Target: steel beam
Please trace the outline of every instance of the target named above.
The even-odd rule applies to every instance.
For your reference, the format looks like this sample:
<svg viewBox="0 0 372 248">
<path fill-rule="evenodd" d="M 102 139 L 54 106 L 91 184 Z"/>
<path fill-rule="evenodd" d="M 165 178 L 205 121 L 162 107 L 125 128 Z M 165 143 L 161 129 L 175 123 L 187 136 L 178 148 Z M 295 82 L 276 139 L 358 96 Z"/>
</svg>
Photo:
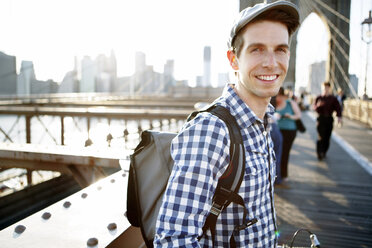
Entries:
<svg viewBox="0 0 372 248">
<path fill-rule="evenodd" d="M 192 110 L 188 109 L 140 109 L 142 108 L 134 109 L 135 108 L 128 109 L 113 107 L 92 107 L 88 108 L 78 107 L 48 107 L 26 106 L 0 106 L 0 114 L 11 115 L 19 115 L 34 116 L 39 115 L 62 116 L 98 117 L 112 118 L 125 119 L 172 119 L 184 119 L 190 114 Z"/>
<path fill-rule="evenodd" d="M 97 180 L 106 176 L 101 167 L 116 168 L 120 168 L 119 161 L 121 159 L 126 159 L 128 155 L 123 152 L 125 151 L 119 153 L 113 149 L 108 148 L 104 150 L 100 149 L 84 148 L 75 149 L 64 146 L 48 146 L 50 147 L 32 144 L 16 144 L 0 143 L 0 168 L 24 168 L 30 170 L 41 170 L 58 171 L 67 174 L 72 174 L 78 183 L 84 188 Z"/>
<path fill-rule="evenodd" d="M 6 228 L 0 232 L 0 243 L 2 248 L 28 247 L 29 248 L 40 248 L 91 247 L 99 248 L 108 246 L 120 237 L 122 244 L 128 244 L 137 239 L 137 243 L 132 247 L 139 247 L 142 242 L 140 233 L 137 229 L 131 228 L 130 224 L 125 216 L 126 209 L 127 189 L 128 177 L 127 168 L 97 182 L 82 190 L 38 212 Z M 123 166 L 128 166 L 128 161 L 122 161 Z M 122 247 L 130 247 L 126 245 Z"/>
</svg>

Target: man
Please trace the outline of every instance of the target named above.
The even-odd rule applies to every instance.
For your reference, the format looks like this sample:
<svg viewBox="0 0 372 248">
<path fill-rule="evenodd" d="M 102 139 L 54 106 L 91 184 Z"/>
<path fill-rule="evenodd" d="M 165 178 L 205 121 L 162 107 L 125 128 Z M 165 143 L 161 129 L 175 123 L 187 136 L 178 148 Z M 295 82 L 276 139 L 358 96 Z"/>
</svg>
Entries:
<svg viewBox="0 0 372 248">
<path fill-rule="evenodd" d="M 318 160 L 324 159 L 329 148 L 330 143 L 330 139 L 333 127 L 333 112 L 337 112 L 338 122 L 340 125 L 342 122 L 342 116 L 341 107 L 336 97 L 332 94 L 331 90 L 331 86 L 329 82 L 324 82 L 322 86 L 323 93 L 316 98 L 314 104 L 315 111 L 318 113 L 317 124 L 318 139 L 317 141 L 316 148 Z"/>
<path fill-rule="evenodd" d="M 227 108 L 240 126 L 246 155 L 245 175 L 239 190 L 248 211 L 247 220 L 242 220 L 243 208 L 233 202 L 221 212 L 217 220 L 215 238 L 212 242 L 211 232 L 203 233 L 202 228 L 211 209 L 212 199 L 219 179 L 227 167 L 230 160 L 229 152 L 230 140 L 227 126 L 223 121 L 209 113 L 202 113 L 185 125 L 179 135 L 172 142 L 171 153 L 175 163 L 167 186 L 158 218 L 154 243 L 155 247 L 213 247 L 253 247 L 275 247 L 277 243 L 275 217 L 273 202 L 273 186 L 275 178 L 275 158 L 267 120 L 273 113 L 273 107 L 269 106 L 270 98 L 276 95 L 286 76 L 289 60 L 289 45 L 290 37 L 299 25 L 299 14 L 296 6 L 286 1 L 281 1 L 270 4 L 260 4 L 242 11 L 233 25 L 229 39 L 227 56 L 231 66 L 237 73 L 237 84 L 227 85 L 221 97 L 214 102 Z M 242 223 L 249 223 L 253 218 L 258 221 L 245 228 L 235 228 Z"/>
</svg>

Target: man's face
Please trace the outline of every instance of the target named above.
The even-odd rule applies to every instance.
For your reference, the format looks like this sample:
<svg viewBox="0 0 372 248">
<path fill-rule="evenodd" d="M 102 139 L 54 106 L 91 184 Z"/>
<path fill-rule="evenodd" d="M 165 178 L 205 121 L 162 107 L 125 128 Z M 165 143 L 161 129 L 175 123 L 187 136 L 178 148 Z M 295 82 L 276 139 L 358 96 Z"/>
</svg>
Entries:
<svg viewBox="0 0 372 248">
<path fill-rule="evenodd" d="M 239 82 L 245 89 L 245 91 L 249 96 L 254 97 L 267 98 L 276 95 L 284 80 L 287 72 L 289 61 L 289 37 L 287 27 L 283 24 L 277 22 L 267 21 L 262 21 L 250 24 L 242 32 L 244 43 L 236 63 L 239 74 Z"/>
<path fill-rule="evenodd" d="M 323 90 L 323 93 L 326 95 L 330 94 L 331 91 L 329 86 L 328 85 L 324 85 L 322 86 Z"/>
</svg>

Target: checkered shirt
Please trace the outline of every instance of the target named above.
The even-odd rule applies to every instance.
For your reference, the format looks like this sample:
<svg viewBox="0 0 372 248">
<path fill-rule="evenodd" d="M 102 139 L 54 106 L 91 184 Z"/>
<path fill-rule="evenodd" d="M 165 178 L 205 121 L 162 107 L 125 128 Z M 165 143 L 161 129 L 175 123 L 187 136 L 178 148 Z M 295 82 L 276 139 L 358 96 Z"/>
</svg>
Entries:
<svg viewBox="0 0 372 248">
<path fill-rule="evenodd" d="M 210 231 L 202 236 L 202 228 L 210 211 L 212 200 L 219 178 L 224 172 L 230 161 L 230 140 L 227 125 L 216 116 L 206 112 L 200 114 L 193 120 L 185 124 L 182 130 L 172 143 L 171 154 L 175 162 L 162 203 L 156 225 L 156 232 L 154 242 L 154 247 L 212 247 L 212 241 Z M 237 247 L 276 247 L 276 241 L 274 224 L 275 212 L 272 208 L 270 193 L 273 198 L 273 189 L 269 183 L 269 168 L 271 172 L 271 185 L 273 185 L 275 176 L 275 156 L 271 139 L 269 135 L 269 130 L 265 131 L 264 124 L 239 97 L 230 86 L 226 86 L 223 95 L 215 101 L 230 110 L 240 127 L 245 148 L 246 162 L 246 171 L 239 192 L 244 200 L 248 213 L 247 220 L 257 218 L 258 222 L 240 231 L 234 231 L 234 227 L 243 222 L 243 206 L 233 203 L 223 210 L 217 220 L 216 227 L 215 247 L 229 247 L 229 240 L 233 233 Z M 273 114 L 273 109 L 270 104 L 267 113 L 269 117 Z M 268 142 L 270 147 L 270 157 L 268 149 Z"/>
</svg>

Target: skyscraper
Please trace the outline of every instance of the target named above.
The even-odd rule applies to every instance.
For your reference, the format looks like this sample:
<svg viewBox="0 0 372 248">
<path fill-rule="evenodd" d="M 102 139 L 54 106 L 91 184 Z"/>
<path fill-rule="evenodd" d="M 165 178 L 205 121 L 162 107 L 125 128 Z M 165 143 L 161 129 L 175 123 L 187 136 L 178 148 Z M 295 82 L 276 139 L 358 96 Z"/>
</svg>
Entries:
<svg viewBox="0 0 372 248">
<path fill-rule="evenodd" d="M 204 49 L 204 65 L 203 82 L 202 86 L 206 87 L 211 86 L 211 47 L 207 46 L 205 46 Z"/>
<path fill-rule="evenodd" d="M 0 52 L 0 94 L 15 94 L 17 90 L 17 83 L 16 64 L 16 57 L 14 56 L 10 56 L 4 53 Z"/>
<path fill-rule="evenodd" d="M 34 66 L 32 61 L 22 61 L 21 63 L 21 67 L 17 82 L 17 94 L 20 95 L 30 95 L 31 93 L 31 83 L 36 80 L 36 78 L 34 70 Z"/>
<path fill-rule="evenodd" d="M 162 87 L 165 92 L 167 92 L 169 88 L 175 85 L 174 72 L 174 60 L 167 60 L 165 66 L 164 64 L 164 69 L 163 78 Z"/>
<path fill-rule="evenodd" d="M 96 69 L 96 65 L 92 59 L 88 56 L 85 56 L 82 61 L 81 64 L 81 73 L 80 88 L 80 92 L 95 92 L 95 85 Z"/>
</svg>

